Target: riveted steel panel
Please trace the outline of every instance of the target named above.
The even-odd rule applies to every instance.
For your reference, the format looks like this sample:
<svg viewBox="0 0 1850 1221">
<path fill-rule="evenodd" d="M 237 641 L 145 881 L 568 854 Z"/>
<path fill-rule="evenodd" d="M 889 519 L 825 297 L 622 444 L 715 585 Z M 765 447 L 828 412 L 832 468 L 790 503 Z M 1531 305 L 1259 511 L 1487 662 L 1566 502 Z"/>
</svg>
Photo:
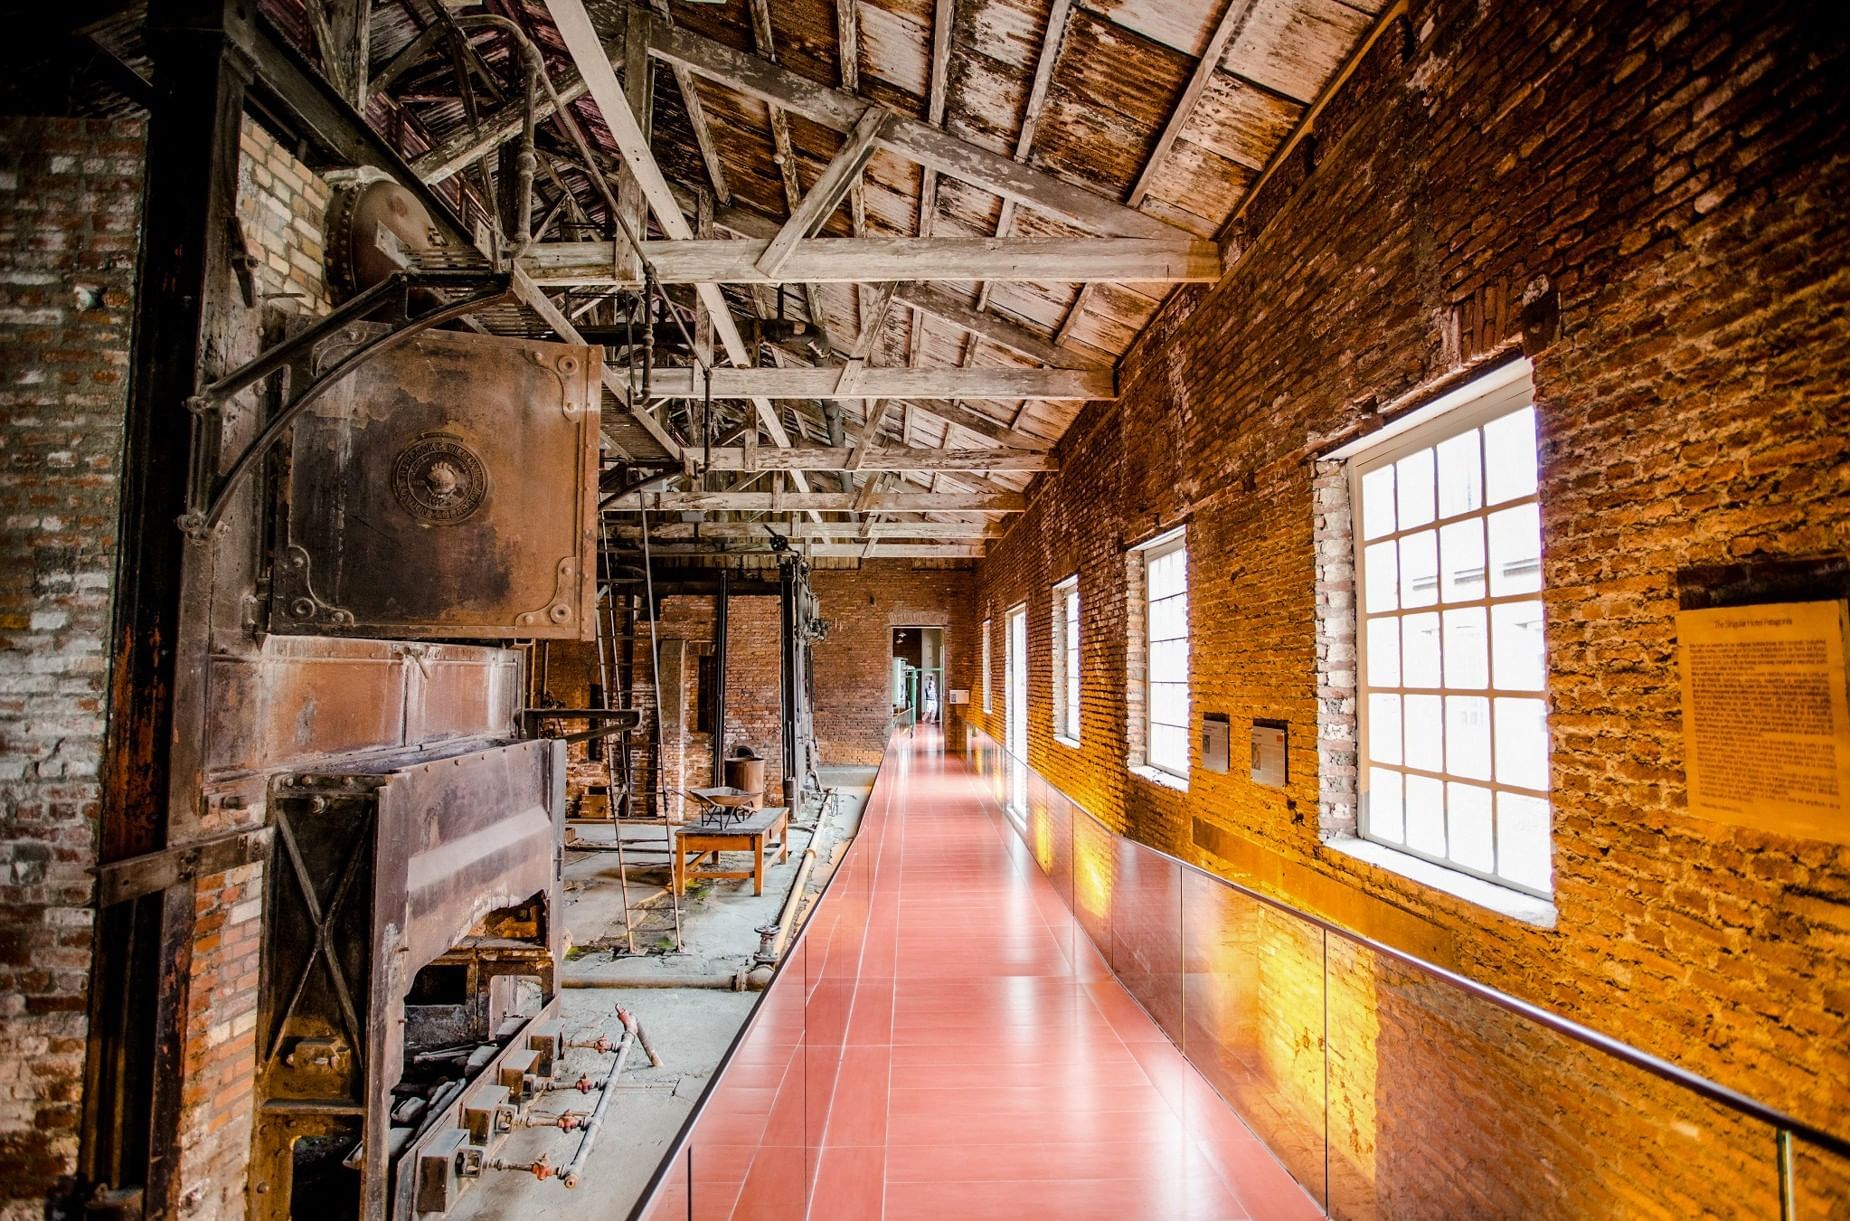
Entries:
<svg viewBox="0 0 1850 1221">
<path fill-rule="evenodd" d="M 278 633 L 428 638 L 590 638 L 594 589 L 593 549 L 598 428 L 598 355 L 594 347 L 430 331 L 363 363 L 310 409 L 295 427 L 280 541 L 273 570 L 270 629 Z M 376 328 L 366 323 L 322 345 L 314 359 L 325 369 Z"/>
</svg>

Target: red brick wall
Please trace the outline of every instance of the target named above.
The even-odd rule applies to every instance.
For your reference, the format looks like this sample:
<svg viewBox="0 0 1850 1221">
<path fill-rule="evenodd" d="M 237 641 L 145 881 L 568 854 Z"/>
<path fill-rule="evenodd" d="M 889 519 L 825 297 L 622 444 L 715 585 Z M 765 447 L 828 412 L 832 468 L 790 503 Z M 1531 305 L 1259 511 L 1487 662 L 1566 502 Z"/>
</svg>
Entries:
<svg viewBox="0 0 1850 1221">
<path fill-rule="evenodd" d="M 95 862 L 108 624 L 117 509 L 116 482 L 125 398 L 142 144 L 141 128 L 131 121 L 0 118 L 0 466 L 0 1083 L 0 1214 L 35 1215 L 54 1184 L 75 1171 L 93 915 L 91 869 Z"/>
<path fill-rule="evenodd" d="M 914 567 L 908 560 L 872 560 L 857 570 L 820 570 L 812 573 L 812 584 L 830 629 L 827 638 L 815 645 L 815 716 L 820 755 L 826 764 L 877 764 L 885 745 L 885 729 L 892 712 L 890 697 L 893 628 L 914 626 L 942 628 L 947 688 L 971 689 L 973 701 L 981 646 L 970 617 L 971 571 L 960 569 Z M 947 731 L 958 709 L 944 705 Z"/>
<path fill-rule="evenodd" d="M 888 700 L 892 628 L 904 626 L 944 627 L 948 686 L 974 687 L 977 643 L 969 618 L 971 572 L 966 569 L 915 567 L 911 562 L 875 560 L 858 569 L 816 569 L 811 580 L 830 632 L 814 646 L 815 724 L 823 764 L 876 763 L 881 755 L 891 709 Z M 729 602 L 725 740 L 729 749 L 747 744 L 765 758 L 766 791 L 774 799 L 782 795 L 780 612 L 776 596 L 734 595 Z M 682 788 L 709 783 L 712 744 L 708 735 L 695 732 L 695 658 L 711 649 L 714 599 L 703 595 L 665 597 L 655 631 L 658 642 L 686 642 L 681 690 L 687 729 L 679 767 Z M 585 696 L 596 653 L 590 646 L 554 646 L 548 686 L 554 697 L 568 704 Z M 654 695 L 648 665 L 647 621 L 641 623 L 634 697 L 637 707 L 653 708 Z M 639 734 L 632 748 L 639 792 L 649 789 L 646 741 Z M 601 773 L 582 762 L 582 748 L 574 748 L 573 779 L 602 781 Z M 675 747 L 670 743 L 668 769 L 675 774 Z"/>
<path fill-rule="evenodd" d="M 1843 389 L 1850 175 L 1844 29 L 1813 5 L 1599 3 L 1527 5 L 1420 0 L 1324 113 L 1313 149 L 1279 174 L 1233 236 L 1237 261 L 1219 286 L 1177 294 L 1122 367 L 1123 398 L 1089 410 L 1059 449 L 1062 470 L 1035 486 L 1032 509 L 978 568 L 977 615 L 995 620 L 992 735 L 1003 736 L 1003 611 L 1023 599 L 1030 610 L 1029 757 L 1055 784 L 1130 834 L 1545 1005 L 1829 1127 L 1850 1113 L 1850 850 L 1696 819 L 1686 814 L 1673 623 L 1680 569 L 1753 560 L 1843 555 L 1850 547 L 1850 414 Z M 1556 923 L 1550 928 L 1500 916 L 1329 848 L 1354 791 L 1350 643 L 1339 635 L 1345 543 L 1318 524 L 1345 506 L 1317 499 L 1319 454 L 1380 424 L 1378 405 L 1413 401 L 1473 361 L 1519 343 L 1521 300 L 1556 293 L 1560 333 L 1531 335 L 1539 418 L 1553 773 Z M 1761 1212 L 1771 1206 L 1770 1138 L 1662 1098 L 1634 1113 L 1628 1101 L 1653 1089 L 1363 958 L 1341 962 L 1332 994 L 1331 1146 L 1343 1215 L 1500 1214 L 1518 1205 L 1541 1214 Z M 1194 712 L 1229 712 L 1237 745 L 1253 717 L 1288 721 L 1293 780 L 1282 792 L 1197 769 L 1185 794 L 1126 775 L 1124 547 L 1184 519 L 1189 527 Z M 1083 745 L 1073 750 L 1051 740 L 1049 586 L 1077 569 L 1082 599 Z M 1844 1180 L 1814 1171 L 1806 1191 L 1842 1191 Z"/>
</svg>

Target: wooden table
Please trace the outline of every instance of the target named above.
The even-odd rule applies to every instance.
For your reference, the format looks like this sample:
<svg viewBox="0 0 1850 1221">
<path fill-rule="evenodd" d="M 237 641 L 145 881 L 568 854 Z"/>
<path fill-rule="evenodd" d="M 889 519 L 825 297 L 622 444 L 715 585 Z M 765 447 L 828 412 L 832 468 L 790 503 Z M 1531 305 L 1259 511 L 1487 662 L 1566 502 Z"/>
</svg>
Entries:
<svg viewBox="0 0 1850 1221">
<path fill-rule="evenodd" d="M 724 826 L 690 822 L 672 827 L 673 886 L 676 896 L 684 894 L 688 879 L 719 878 L 736 879 L 753 878 L 755 895 L 763 895 L 766 842 L 775 837 L 774 845 L 780 849 L 777 861 L 787 860 L 789 809 L 781 807 L 766 807 L 753 812 L 743 820 Z M 748 870 L 728 870 L 717 868 L 722 851 L 751 851 L 754 855 L 753 867 Z M 701 868 L 699 863 L 710 854 L 714 867 Z"/>
</svg>

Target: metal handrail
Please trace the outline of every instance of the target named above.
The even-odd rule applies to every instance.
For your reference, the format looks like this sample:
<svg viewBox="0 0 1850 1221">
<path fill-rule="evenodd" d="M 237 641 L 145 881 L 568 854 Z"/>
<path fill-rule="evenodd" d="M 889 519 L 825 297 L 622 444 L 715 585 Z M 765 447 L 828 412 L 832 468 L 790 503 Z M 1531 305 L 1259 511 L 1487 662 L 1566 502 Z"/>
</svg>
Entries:
<svg viewBox="0 0 1850 1221">
<path fill-rule="evenodd" d="M 771 968 L 771 974 L 742 1024 L 709 1076 L 708 1083 L 696 1099 L 670 1145 L 629 1212 L 627 1221 L 640 1221 L 686 1149 L 695 1127 L 710 1104 L 725 1073 L 763 1013 L 767 999 L 806 938 L 817 914 L 830 894 L 852 855 L 859 851 L 862 836 L 857 833 L 849 842 L 834 870 L 823 884 L 780 960 Z M 886 773 L 887 762 L 892 757 L 891 750 L 884 752 L 866 803 L 871 804 Z M 867 813 L 863 806 L 863 825 Z"/>
<path fill-rule="evenodd" d="M 1792 1135 L 1841 1157 L 1850 1158 L 1850 1141 L 1641 1049 L 1524 1000 L 1343 927 L 1142 842 L 1132 840 L 1143 849 L 1240 894 L 1489 1003 L 1771 1127 L 1779 1133 Z M 999 753 L 1022 765 L 1107 834 L 1118 836 L 1107 824 L 984 731 L 971 726 L 969 731 L 989 741 Z"/>
</svg>

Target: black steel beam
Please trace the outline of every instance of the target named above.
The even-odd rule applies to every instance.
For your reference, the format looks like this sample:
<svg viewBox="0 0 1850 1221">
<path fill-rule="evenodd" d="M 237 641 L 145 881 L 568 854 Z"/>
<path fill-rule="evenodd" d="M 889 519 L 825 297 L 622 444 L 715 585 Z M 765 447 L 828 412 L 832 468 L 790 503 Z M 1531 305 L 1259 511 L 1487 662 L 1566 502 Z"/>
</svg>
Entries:
<svg viewBox="0 0 1850 1221">
<path fill-rule="evenodd" d="M 176 524 L 187 502 L 193 420 L 186 406 L 199 387 L 201 366 L 233 284 L 228 237 L 235 212 L 239 142 L 249 62 L 233 48 L 245 35 L 239 5 L 157 0 L 150 7 L 146 34 L 155 65 L 148 134 L 124 445 L 99 863 L 103 867 L 169 847 L 170 810 L 191 806 L 191 775 L 175 761 L 175 702 L 181 641 L 189 629 L 182 599 L 189 547 Z M 87 1066 L 82 1167 L 87 1178 L 117 1189 L 143 1185 L 145 1216 L 163 1218 L 179 1211 L 177 1174 L 187 1011 L 194 932 L 194 899 L 190 886 L 174 885 L 104 922 L 112 935 L 98 940 L 92 982 L 94 1029 Z M 130 1017 L 96 1010 L 105 1003 L 127 1007 Z"/>
</svg>

